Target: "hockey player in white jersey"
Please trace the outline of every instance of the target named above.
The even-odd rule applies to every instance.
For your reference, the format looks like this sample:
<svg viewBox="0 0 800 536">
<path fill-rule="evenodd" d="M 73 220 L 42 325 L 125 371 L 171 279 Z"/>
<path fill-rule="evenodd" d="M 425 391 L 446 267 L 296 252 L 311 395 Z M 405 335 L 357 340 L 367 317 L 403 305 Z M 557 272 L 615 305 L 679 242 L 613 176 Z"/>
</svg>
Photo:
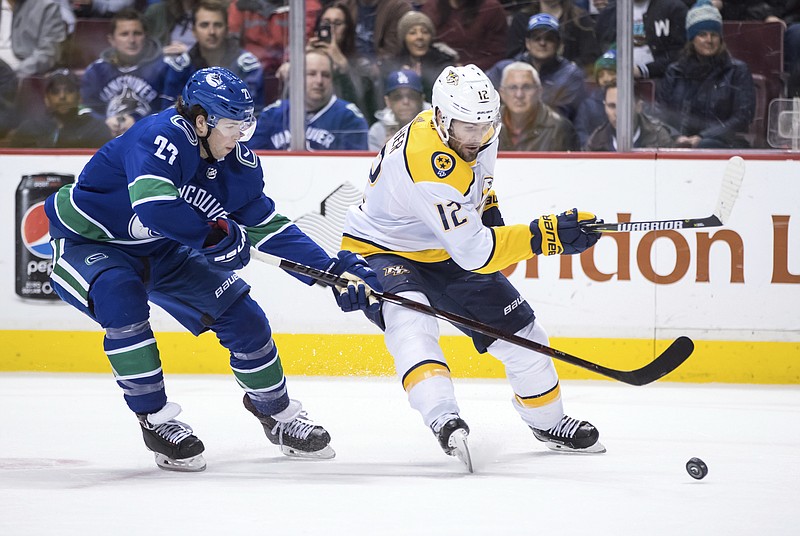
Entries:
<svg viewBox="0 0 800 536">
<path fill-rule="evenodd" d="M 499 270 L 536 255 L 575 254 L 590 248 L 601 234 L 584 230 L 579 223 L 596 221 L 595 215 L 573 209 L 558 215 L 544 215 L 528 224 L 504 225 L 492 187 L 499 135 L 499 96 L 486 75 L 474 65 L 444 68 L 433 88 L 433 109 L 421 113 L 387 142 L 373 163 L 363 203 L 347 212 L 342 247 L 366 256 L 385 290 L 476 320 L 547 346 L 548 336 L 528 303 Z M 385 330 L 385 340 L 412 408 L 420 412 L 425 425 L 431 428 L 445 453 L 460 458 L 472 470 L 467 441 L 469 427 L 460 416 L 449 369 L 440 346 L 436 319 L 384 301 L 381 313 L 370 317 Z M 463 329 L 480 353 L 488 352 L 502 362 L 514 393 L 513 406 L 536 438 L 553 450 L 590 453 L 604 452 L 597 429 L 591 423 L 565 416 L 557 373 L 550 357 L 506 342 Z"/>
</svg>

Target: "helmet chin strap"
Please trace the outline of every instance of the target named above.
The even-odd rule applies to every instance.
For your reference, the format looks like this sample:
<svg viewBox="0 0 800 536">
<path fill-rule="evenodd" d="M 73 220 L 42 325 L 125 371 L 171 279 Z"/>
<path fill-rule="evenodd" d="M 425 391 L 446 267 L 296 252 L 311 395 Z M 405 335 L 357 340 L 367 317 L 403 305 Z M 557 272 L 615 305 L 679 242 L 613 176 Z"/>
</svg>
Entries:
<svg viewBox="0 0 800 536">
<path fill-rule="evenodd" d="M 210 148 L 208 141 L 208 139 L 211 133 L 211 129 L 209 126 L 208 132 L 205 136 L 199 137 L 201 143 L 204 149 L 208 156 L 204 159 L 207 163 L 212 164 L 216 162 L 216 161 Z"/>
</svg>

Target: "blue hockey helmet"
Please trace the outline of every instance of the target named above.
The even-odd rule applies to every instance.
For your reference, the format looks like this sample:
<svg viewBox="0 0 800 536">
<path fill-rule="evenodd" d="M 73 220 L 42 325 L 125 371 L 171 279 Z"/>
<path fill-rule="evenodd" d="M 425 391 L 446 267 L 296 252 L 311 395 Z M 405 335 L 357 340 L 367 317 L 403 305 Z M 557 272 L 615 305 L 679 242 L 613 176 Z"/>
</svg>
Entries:
<svg viewBox="0 0 800 536">
<path fill-rule="evenodd" d="M 255 123 L 253 98 L 246 84 L 238 77 L 227 69 L 220 67 L 211 67 L 198 70 L 192 75 L 182 91 L 182 100 L 189 107 L 196 105 L 201 106 L 208 114 L 207 122 L 210 127 L 216 127 L 219 120 L 225 118 L 237 121 L 241 121 L 248 126 Z"/>
</svg>

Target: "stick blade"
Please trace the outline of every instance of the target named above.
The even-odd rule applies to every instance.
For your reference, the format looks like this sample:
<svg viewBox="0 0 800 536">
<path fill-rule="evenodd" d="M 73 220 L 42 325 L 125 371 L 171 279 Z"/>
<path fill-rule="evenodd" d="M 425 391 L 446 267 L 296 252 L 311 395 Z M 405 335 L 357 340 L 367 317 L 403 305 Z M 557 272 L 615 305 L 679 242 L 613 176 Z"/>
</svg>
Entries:
<svg viewBox="0 0 800 536">
<path fill-rule="evenodd" d="M 625 383 L 638 386 L 649 384 L 665 376 L 674 370 L 687 360 L 694 350 L 694 343 L 689 337 L 681 336 L 671 343 L 669 347 L 654 360 L 643 368 L 625 373 Z"/>
<path fill-rule="evenodd" d="M 745 164 L 743 158 L 739 156 L 735 156 L 729 159 L 723 177 L 720 194 L 714 215 L 718 217 L 723 224 L 727 223 L 738 195 L 744 177 L 745 169 Z"/>
</svg>

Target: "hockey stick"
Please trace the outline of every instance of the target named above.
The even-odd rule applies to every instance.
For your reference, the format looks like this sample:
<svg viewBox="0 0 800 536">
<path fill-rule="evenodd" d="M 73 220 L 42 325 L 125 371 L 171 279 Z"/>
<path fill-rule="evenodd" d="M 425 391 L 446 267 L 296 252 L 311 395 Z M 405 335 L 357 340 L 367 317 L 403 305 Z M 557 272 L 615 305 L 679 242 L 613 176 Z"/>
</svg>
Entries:
<svg viewBox="0 0 800 536">
<path fill-rule="evenodd" d="M 458 326 L 538 352 L 607 377 L 630 385 L 641 386 L 658 380 L 681 365 L 693 353 L 694 345 L 692 340 L 684 336 L 678 338 L 663 352 L 655 360 L 641 368 L 630 371 L 622 371 L 602 366 L 548 346 L 503 331 L 478 321 L 453 313 L 448 312 L 389 292 L 373 292 L 373 296 L 380 300 L 398 305 L 451 323 Z M 349 281 L 334 274 L 278 257 L 253 249 L 250 256 L 257 260 L 283 269 L 287 271 L 308 276 L 328 286 L 346 286 Z"/>
<path fill-rule="evenodd" d="M 675 230 L 695 228 L 716 227 L 724 225 L 729 218 L 743 180 L 745 168 L 743 159 L 737 155 L 729 159 L 724 173 L 720 192 L 716 208 L 711 216 L 704 218 L 647 221 L 620 223 L 594 223 L 581 225 L 584 229 L 603 232 L 621 232 L 644 231 Z"/>
</svg>

